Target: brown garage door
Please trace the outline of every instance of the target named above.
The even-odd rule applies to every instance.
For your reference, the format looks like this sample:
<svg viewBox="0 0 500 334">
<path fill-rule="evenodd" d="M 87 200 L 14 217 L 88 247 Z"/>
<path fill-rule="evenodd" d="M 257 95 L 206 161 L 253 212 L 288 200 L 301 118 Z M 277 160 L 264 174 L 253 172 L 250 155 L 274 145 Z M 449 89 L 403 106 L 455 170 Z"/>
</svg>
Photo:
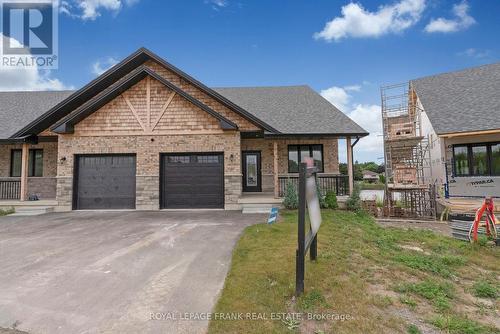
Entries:
<svg viewBox="0 0 500 334">
<path fill-rule="evenodd" d="M 81 155 L 76 157 L 75 183 L 74 196 L 74 209 L 134 209 L 136 198 L 136 159 L 135 155 Z"/>
<path fill-rule="evenodd" d="M 223 154 L 166 154 L 162 156 L 161 173 L 161 207 L 178 209 L 187 208 L 224 208 L 224 187 Z"/>
</svg>

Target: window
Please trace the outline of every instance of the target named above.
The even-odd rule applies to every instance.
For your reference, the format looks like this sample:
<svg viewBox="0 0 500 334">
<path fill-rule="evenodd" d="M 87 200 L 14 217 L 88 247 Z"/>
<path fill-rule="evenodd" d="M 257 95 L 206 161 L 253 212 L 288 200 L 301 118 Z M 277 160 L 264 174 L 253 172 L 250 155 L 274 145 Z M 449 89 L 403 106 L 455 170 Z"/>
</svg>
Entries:
<svg viewBox="0 0 500 334">
<path fill-rule="evenodd" d="M 21 175 L 22 150 L 12 150 L 11 153 L 11 167 L 10 176 L 13 177 L 20 177 Z"/>
<path fill-rule="evenodd" d="M 298 146 L 289 146 L 288 149 L 288 170 L 290 173 L 294 173 L 298 172 L 299 167 L 298 164 Z"/>
<path fill-rule="evenodd" d="M 481 176 L 500 175 L 500 143 L 483 143 L 479 144 L 457 145 L 453 147 L 454 174 L 457 176 Z"/>
<path fill-rule="evenodd" d="M 494 175 L 500 175 L 500 143 L 496 143 L 498 144 L 491 145 L 491 174 Z"/>
<path fill-rule="evenodd" d="M 475 175 L 488 175 L 488 164 L 487 147 L 486 145 L 483 145 L 479 146 L 472 146 L 472 174 Z"/>
<path fill-rule="evenodd" d="M 186 155 L 182 155 L 180 156 L 168 156 L 168 162 L 171 163 L 190 163 L 190 156 Z"/>
<path fill-rule="evenodd" d="M 200 155 L 198 156 L 197 157 L 197 161 L 198 163 L 209 164 L 214 164 L 219 163 L 219 156 L 213 155 Z"/>
<path fill-rule="evenodd" d="M 39 149 L 29 149 L 28 168 L 28 177 L 39 177 L 43 176 L 43 150 Z M 22 150 L 16 149 L 11 151 L 11 164 L 10 177 L 21 177 L 22 161 Z"/>
<path fill-rule="evenodd" d="M 299 162 L 303 162 L 305 158 L 313 158 L 315 166 L 317 167 L 319 172 L 323 172 L 323 145 L 288 145 L 288 169 L 289 173 L 299 173 Z M 300 161 L 298 160 L 300 156 Z"/>
</svg>

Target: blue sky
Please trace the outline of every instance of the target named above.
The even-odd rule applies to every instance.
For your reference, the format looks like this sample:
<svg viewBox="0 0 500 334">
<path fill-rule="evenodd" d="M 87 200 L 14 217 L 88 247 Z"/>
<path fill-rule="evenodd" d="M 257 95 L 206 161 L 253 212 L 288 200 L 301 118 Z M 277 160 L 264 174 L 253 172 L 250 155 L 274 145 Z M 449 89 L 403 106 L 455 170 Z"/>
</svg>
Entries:
<svg viewBox="0 0 500 334">
<path fill-rule="evenodd" d="M 145 46 L 203 82 L 210 86 L 250 86 L 307 84 L 323 95 L 373 134 L 369 138 L 361 140 L 355 151 L 355 159 L 362 161 L 376 160 L 383 156 L 380 135 L 379 87 L 383 84 L 403 82 L 413 78 L 499 61 L 500 55 L 500 1 L 468 0 L 410 0 L 378 1 L 360 0 L 356 2 L 329 0 L 274 1 L 261 0 L 60 0 L 61 11 L 59 19 L 59 69 L 49 72 L 23 73 L 0 76 L 0 89 L 57 89 L 81 87 L 103 70 L 140 47 Z"/>
</svg>

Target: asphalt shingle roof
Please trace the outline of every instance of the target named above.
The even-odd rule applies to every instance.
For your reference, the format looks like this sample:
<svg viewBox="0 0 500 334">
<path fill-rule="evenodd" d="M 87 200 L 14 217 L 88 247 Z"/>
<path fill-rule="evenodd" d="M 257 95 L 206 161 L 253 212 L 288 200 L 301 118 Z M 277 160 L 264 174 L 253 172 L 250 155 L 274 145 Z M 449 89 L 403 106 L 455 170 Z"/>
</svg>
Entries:
<svg viewBox="0 0 500 334">
<path fill-rule="evenodd" d="M 246 87 L 212 88 L 217 92 L 284 134 L 355 134 L 362 135 L 368 133 L 338 109 L 308 86 L 280 86 L 276 87 Z"/>
<path fill-rule="evenodd" d="M 0 92 L 0 139 L 8 138 L 31 122 L 35 120 L 58 103 L 73 93 L 73 91 L 23 91 L 21 92 Z"/>
<path fill-rule="evenodd" d="M 363 135 L 368 133 L 308 86 L 285 86 L 281 87 L 248 87 L 226 88 L 214 88 L 215 91 L 284 134 L 344 134 Z M 54 91 L 32 92 L 0 92 L 0 139 L 8 138 L 39 117 L 51 108 L 73 93 L 73 91 Z"/>
<path fill-rule="evenodd" d="M 500 129 L 500 62 L 459 71 L 420 78 L 411 81 L 436 133 L 439 134 Z"/>
</svg>

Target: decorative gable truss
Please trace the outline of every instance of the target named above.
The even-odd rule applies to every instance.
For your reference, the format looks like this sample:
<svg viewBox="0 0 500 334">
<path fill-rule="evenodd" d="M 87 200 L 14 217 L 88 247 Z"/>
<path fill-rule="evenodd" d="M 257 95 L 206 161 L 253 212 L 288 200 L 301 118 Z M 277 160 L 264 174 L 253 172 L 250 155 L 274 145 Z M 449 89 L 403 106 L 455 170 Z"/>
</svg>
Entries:
<svg viewBox="0 0 500 334">
<path fill-rule="evenodd" d="M 54 125 L 51 130 L 58 133 L 75 133 L 81 135 L 115 135 L 146 134 L 177 134 L 199 132 L 205 133 L 220 132 L 224 130 L 234 130 L 238 129 L 237 125 L 204 104 L 156 73 L 146 66 L 141 66 L 112 86 L 105 90 Z"/>
</svg>

